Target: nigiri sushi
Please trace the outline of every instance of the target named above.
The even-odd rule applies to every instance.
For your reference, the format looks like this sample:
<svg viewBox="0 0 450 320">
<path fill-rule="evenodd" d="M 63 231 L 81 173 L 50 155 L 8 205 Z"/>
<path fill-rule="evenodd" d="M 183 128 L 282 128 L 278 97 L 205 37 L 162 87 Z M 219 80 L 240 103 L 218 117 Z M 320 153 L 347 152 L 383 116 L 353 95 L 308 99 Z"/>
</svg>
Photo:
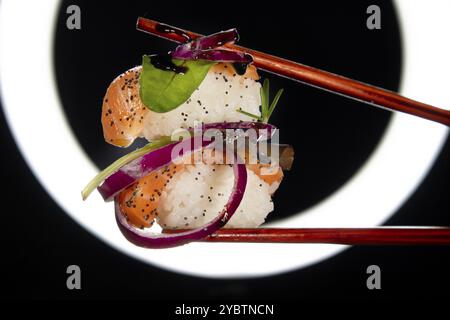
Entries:
<svg viewBox="0 0 450 320">
<path fill-rule="evenodd" d="M 236 105 L 253 114 L 260 116 L 260 108 L 261 102 L 259 76 L 256 69 L 253 65 L 248 66 L 245 75 L 238 75 L 231 63 L 218 63 L 213 65 L 200 85 L 187 100 L 174 110 L 164 113 L 154 112 L 145 106 L 139 96 L 139 77 L 143 67 L 135 67 L 118 76 L 110 85 L 104 97 L 102 108 L 102 124 L 105 141 L 118 147 L 127 147 L 138 137 L 144 137 L 150 141 L 163 136 L 170 136 L 176 129 L 193 127 L 195 122 L 256 121 L 255 119 L 236 111 Z"/>
<path fill-rule="evenodd" d="M 225 148 L 207 152 L 202 148 L 190 151 L 184 157 L 184 162 L 176 162 L 172 159 L 161 161 L 176 145 L 170 137 L 179 130 L 189 131 L 188 137 L 199 124 L 224 131 L 230 128 L 246 130 L 257 129 L 257 138 L 251 143 L 259 143 L 263 137 L 258 130 L 273 129 L 267 122 L 282 92 L 277 94 L 273 104 L 269 106 L 268 81 L 261 85 L 257 70 L 251 63 L 251 57 L 224 50 L 214 50 L 214 44 L 233 41 L 238 37 L 235 29 L 185 43 L 167 56 L 144 56 L 143 65 L 135 67 L 118 76 L 109 86 L 103 100 L 101 118 L 105 141 L 119 147 L 128 147 L 139 137 L 158 144 L 159 148 L 153 148 L 146 154 L 138 150 L 126 160 L 118 160 L 119 165 L 100 174 L 90 185 L 90 189 L 104 182 L 98 189 L 105 199 L 114 199 L 122 232 L 128 232 L 131 238 L 137 235 L 133 229 L 151 228 L 155 222 L 165 229 L 196 229 L 210 232 L 209 228 L 220 216 L 220 226 L 227 228 L 255 228 L 261 225 L 274 207 L 272 196 L 284 178 L 280 163 L 268 164 L 260 160 L 249 161 L 249 148 L 234 153 L 234 161 L 243 158 L 244 164 L 219 163 L 213 154 L 225 155 L 229 146 L 234 145 L 235 141 L 228 142 L 224 139 Z M 201 161 L 194 162 L 193 154 L 200 154 Z M 203 48 L 206 43 L 210 43 L 207 49 Z M 83 197 L 89 194 L 86 188 Z M 266 132 L 266 140 L 271 138 Z"/>
</svg>

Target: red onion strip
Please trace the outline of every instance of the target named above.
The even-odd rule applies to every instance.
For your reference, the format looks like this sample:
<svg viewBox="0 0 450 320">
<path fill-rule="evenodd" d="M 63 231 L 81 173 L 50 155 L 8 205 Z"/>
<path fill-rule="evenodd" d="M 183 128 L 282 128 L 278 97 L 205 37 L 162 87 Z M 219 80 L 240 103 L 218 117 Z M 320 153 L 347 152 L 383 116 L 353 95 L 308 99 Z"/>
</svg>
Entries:
<svg viewBox="0 0 450 320">
<path fill-rule="evenodd" d="M 110 201 L 119 193 L 124 189 L 129 186 L 137 180 L 145 176 L 150 172 L 160 168 L 169 163 L 172 162 L 172 151 L 182 143 L 186 143 L 190 146 L 187 148 L 182 148 L 179 157 L 186 155 L 188 153 L 196 151 L 208 146 L 215 142 L 201 139 L 201 144 L 194 143 L 194 139 L 199 139 L 199 137 L 193 137 L 189 139 L 170 144 L 152 151 L 141 157 L 125 165 L 118 171 L 106 179 L 97 189 L 105 201 Z"/>
<path fill-rule="evenodd" d="M 233 169 L 235 179 L 232 191 L 228 201 L 224 208 L 217 217 L 203 227 L 175 234 L 152 234 L 143 231 L 132 226 L 126 221 L 126 217 L 122 213 L 118 201 L 115 201 L 115 214 L 117 223 L 121 232 L 129 241 L 138 246 L 151 249 L 168 248 L 183 245 L 193 241 L 197 241 L 202 239 L 213 233 L 226 224 L 236 211 L 243 197 L 247 182 L 247 173 L 245 164 L 239 164 L 235 154 L 235 159 Z"/>
</svg>

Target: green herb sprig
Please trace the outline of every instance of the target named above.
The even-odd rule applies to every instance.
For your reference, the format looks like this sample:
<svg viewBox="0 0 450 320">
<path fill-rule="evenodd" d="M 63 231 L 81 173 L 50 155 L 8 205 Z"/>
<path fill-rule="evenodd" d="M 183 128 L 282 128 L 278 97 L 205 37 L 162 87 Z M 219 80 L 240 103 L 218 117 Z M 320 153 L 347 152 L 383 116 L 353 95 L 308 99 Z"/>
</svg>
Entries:
<svg viewBox="0 0 450 320">
<path fill-rule="evenodd" d="M 258 116 L 251 113 L 245 111 L 240 108 L 239 107 L 236 111 L 252 118 L 256 119 L 260 122 L 267 123 L 269 120 L 284 90 L 285 89 L 280 89 L 276 94 L 274 100 L 269 105 L 269 80 L 265 79 L 262 86 L 260 90 L 261 100 L 261 116 Z"/>
<path fill-rule="evenodd" d="M 82 191 L 82 197 L 84 201 L 88 196 L 106 179 L 121 168 L 121 167 L 130 162 L 154 150 L 162 147 L 172 142 L 170 137 L 164 136 L 159 139 L 149 143 L 145 146 L 130 153 L 118 159 L 102 171 L 91 180 Z"/>
</svg>

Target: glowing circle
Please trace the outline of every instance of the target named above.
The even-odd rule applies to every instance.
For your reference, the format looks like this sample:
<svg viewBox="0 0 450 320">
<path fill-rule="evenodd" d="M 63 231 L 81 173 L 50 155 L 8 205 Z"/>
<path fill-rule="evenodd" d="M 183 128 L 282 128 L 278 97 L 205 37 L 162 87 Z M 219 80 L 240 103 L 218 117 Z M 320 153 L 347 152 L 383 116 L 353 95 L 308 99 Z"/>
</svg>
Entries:
<svg viewBox="0 0 450 320">
<path fill-rule="evenodd" d="M 245 244 L 219 244 L 195 243 L 178 248 L 163 250 L 148 250 L 135 247 L 124 239 L 115 224 L 112 203 L 105 204 L 98 195 L 94 195 L 86 202 L 81 201 L 80 190 L 97 171 L 70 130 L 57 94 L 53 67 L 52 46 L 58 2 L 53 0 L 42 1 L 6 0 L 0 6 L 0 81 L 4 109 L 8 123 L 22 155 L 42 185 L 64 211 L 80 224 L 104 241 L 120 251 L 154 265 L 174 271 L 208 277 L 227 277 L 262 276 L 300 268 L 317 262 L 337 253 L 345 247 L 332 245 Z M 407 199 L 420 183 L 433 163 L 447 134 L 447 129 L 440 125 L 406 115 L 395 114 L 380 144 L 362 169 L 342 188 L 330 197 L 307 211 L 280 222 L 275 226 L 304 227 L 372 226 L 382 223 Z M 428 2 L 414 2 L 403 0 L 397 2 L 404 34 L 405 60 L 402 93 L 407 96 L 440 106 L 447 105 L 450 99 L 446 75 L 450 74 L 450 43 L 445 41 L 450 25 L 447 14 L 450 10 L 450 3 L 446 1 L 435 1 L 431 7 Z M 34 75 L 33 83 L 23 91 L 22 74 Z M 24 94 L 33 99 L 33 103 L 39 107 L 32 107 L 22 98 Z M 40 63 L 23 63 L 29 59 L 29 48 L 33 48 L 33 60 Z M 32 25 L 16 23 L 20 21 L 30 21 Z"/>
</svg>

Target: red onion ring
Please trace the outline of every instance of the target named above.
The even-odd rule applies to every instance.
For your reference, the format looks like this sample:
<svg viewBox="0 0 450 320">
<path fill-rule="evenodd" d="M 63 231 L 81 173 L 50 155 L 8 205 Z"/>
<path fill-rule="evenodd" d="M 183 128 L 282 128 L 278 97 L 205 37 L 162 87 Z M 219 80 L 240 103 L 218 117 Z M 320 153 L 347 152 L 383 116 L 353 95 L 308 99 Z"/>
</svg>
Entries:
<svg viewBox="0 0 450 320">
<path fill-rule="evenodd" d="M 173 247 L 183 245 L 193 241 L 197 241 L 202 239 L 213 233 L 225 225 L 233 215 L 239 206 L 244 194 L 247 182 L 247 173 L 245 164 L 240 164 L 234 160 L 233 170 L 235 179 L 232 191 L 228 201 L 224 208 L 217 217 L 203 227 L 175 234 L 150 234 L 142 231 L 128 224 L 125 217 L 121 211 L 118 201 L 115 201 L 115 211 L 116 221 L 120 230 L 127 240 L 140 247 L 156 249 Z M 237 156 L 235 154 L 235 160 Z"/>
<path fill-rule="evenodd" d="M 188 144 L 190 148 L 186 148 L 181 149 L 180 157 L 208 146 L 215 142 L 213 141 L 202 140 L 201 144 L 194 143 L 194 140 L 199 138 L 197 137 L 193 137 L 188 140 L 173 143 L 152 151 L 141 157 L 132 161 L 121 168 L 116 172 L 107 178 L 97 189 L 105 201 L 111 201 L 117 194 L 130 185 L 150 172 L 158 169 L 172 162 L 172 152 L 179 144 L 184 143 Z"/>
<path fill-rule="evenodd" d="M 243 121 L 239 122 L 229 122 L 211 123 L 207 123 L 202 125 L 202 130 L 215 129 L 221 130 L 232 129 L 241 129 L 245 130 L 252 129 L 259 131 L 260 130 L 267 130 L 268 135 L 272 136 L 275 131 L 277 127 L 271 124 L 262 122 L 250 121 Z"/>
<path fill-rule="evenodd" d="M 205 60 L 217 62 L 228 62 L 232 63 L 236 62 L 248 64 L 252 63 L 253 59 L 251 55 L 244 53 L 229 50 L 219 49 L 214 49 L 210 50 L 194 50 L 190 51 L 186 50 L 175 52 L 172 55 L 173 58 L 184 60 Z"/>
<path fill-rule="evenodd" d="M 222 31 L 211 35 L 201 37 L 196 39 L 192 41 L 187 42 L 177 46 L 173 54 L 177 55 L 189 51 L 209 50 L 227 44 L 231 44 L 239 40 L 239 35 L 236 29 L 231 29 L 226 31 Z"/>
<path fill-rule="evenodd" d="M 248 54 L 224 49 L 214 49 L 226 44 L 233 43 L 239 39 L 239 35 L 236 29 L 231 29 L 229 30 L 220 32 L 207 36 L 201 37 L 195 40 L 179 45 L 171 54 L 173 58 L 185 60 L 205 60 L 217 62 L 236 62 L 248 64 L 253 62 L 252 56 Z"/>
<path fill-rule="evenodd" d="M 187 140 L 173 143 L 152 151 L 141 157 L 125 165 L 116 172 L 107 178 L 97 189 L 105 201 L 111 201 L 116 195 L 139 179 L 143 177 L 152 171 L 160 168 L 172 162 L 175 159 L 171 159 L 172 151 L 179 143 L 189 143 L 189 147 L 193 145 L 195 147 L 186 151 L 191 152 L 199 150 L 197 149 L 208 147 L 216 141 L 202 140 L 202 144 L 197 144 L 193 143 L 195 136 Z M 215 129 L 221 130 L 232 129 L 243 129 L 241 130 L 256 129 L 259 135 L 259 130 L 263 129 L 267 130 L 267 135 L 272 135 L 277 127 L 266 123 L 254 122 L 224 122 L 222 123 L 210 123 L 202 125 L 202 130 Z M 267 138 L 265 135 L 261 134 L 260 137 Z M 186 154 L 180 154 L 181 157 Z"/>
</svg>

